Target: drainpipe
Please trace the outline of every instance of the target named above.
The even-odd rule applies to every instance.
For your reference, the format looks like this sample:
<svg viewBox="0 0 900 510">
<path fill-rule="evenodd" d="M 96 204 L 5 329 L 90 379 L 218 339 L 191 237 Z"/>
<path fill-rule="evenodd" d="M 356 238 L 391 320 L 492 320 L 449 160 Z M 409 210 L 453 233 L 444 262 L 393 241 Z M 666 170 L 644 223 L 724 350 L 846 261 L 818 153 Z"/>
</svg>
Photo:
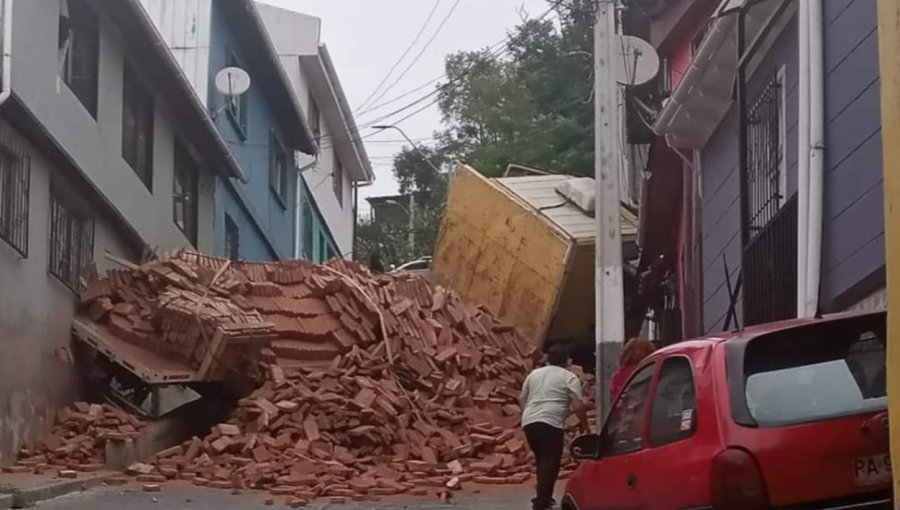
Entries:
<svg viewBox="0 0 900 510">
<path fill-rule="evenodd" d="M 359 202 L 359 188 L 368 187 L 373 185 L 375 181 L 374 174 L 370 174 L 365 181 L 353 183 L 354 193 L 353 227 L 352 234 L 352 241 L 351 239 L 352 246 L 351 251 L 353 260 L 358 260 L 358 254 L 356 242 L 356 236 L 359 220 L 358 216 L 359 212 L 358 206 Z"/>
<path fill-rule="evenodd" d="M 796 269 L 797 279 L 796 297 L 797 317 L 806 317 L 806 308 L 808 245 L 805 241 L 808 237 L 809 227 L 809 173 L 810 161 L 809 157 L 810 137 L 810 85 L 811 80 L 810 67 L 810 21 L 806 7 L 808 0 L 801 0 L 801 8 L 798 13 L 799 34 L 798 41 L 799 46 L 798 125 L 798 202 L 797 249 Z"/>
<path fill-rule="evenodd" d="M 2 68 L 2 87 L 0 87 L 0 105 L 6 102 L 12 94 L 11 71 L 12 28 L 12 17 L 13 0 L 2 0 L 3 24 L 2 29 L 3 33 L 2 42 Z"/>
<path fill-rule="evenodd" d="M 805 317 L 811 317 L 818 314 L 820 285 L 823 218 L 823 192 L 825 145 L 825 100 L 824 96 L 825 88 L 824 55 L 823 0 L 808 0 L 809 32 L 810 107 L 809 184 L 809 230 L 807 239 L 808 255 L 806 286 Z M 800 237 L 799 242 L 804 242 Z"/>
</svg>

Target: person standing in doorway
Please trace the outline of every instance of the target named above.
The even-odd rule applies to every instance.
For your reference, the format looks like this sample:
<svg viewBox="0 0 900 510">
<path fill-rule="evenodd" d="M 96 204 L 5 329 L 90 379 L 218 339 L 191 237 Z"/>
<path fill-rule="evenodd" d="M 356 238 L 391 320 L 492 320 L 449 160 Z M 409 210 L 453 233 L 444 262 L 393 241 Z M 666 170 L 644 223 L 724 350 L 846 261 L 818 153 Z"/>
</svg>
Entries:
<svg viewBox="0 0 900 510">
<path fill-rule="evenodd" d="M 554 504 L 553 495 L 554 487 L 558 477 L 564 445 L 565 422 L 570 412 L 575 412 L 578 416 L 582 431 L 588 431 L 588 423 L 586 409 L 581 400 L 582 394 L 581 384 L 577 376 L 566 368 L 569 362 L 569 352 L 558 344 L 550 349 L 547 356 L 547 365 L 531 372 L 524 382 L 521 395 L 522 415 L 522 426 L 529 446 L 535 456 L 537 477 L 536 497 L 532 501 L 534 510 L 549 510 Z"/>
<path fill-rule="evenodd" d="M 610 387 L 610 400 L 613 404 L 637 367 L 642 361 L 655 352 L 656 348 L 653 343 L 646 339 L 640 338 L 632 338 L 626 342 L 619 360 L 619 367 L 612 377 Z"/>
</svg>

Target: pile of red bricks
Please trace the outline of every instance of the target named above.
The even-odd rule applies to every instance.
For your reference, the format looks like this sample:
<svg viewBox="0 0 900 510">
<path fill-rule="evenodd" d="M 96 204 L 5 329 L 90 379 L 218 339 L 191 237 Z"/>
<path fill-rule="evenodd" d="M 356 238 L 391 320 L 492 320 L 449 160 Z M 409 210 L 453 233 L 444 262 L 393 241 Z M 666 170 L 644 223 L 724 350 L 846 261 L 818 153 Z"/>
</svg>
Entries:
<svg viewBox="0 0 900 510">
<path fill-rule="evenodd" d="M 105 468 L 105 447 L 107 439 L 126 439 L 136 437 L 145 425 L 139 418 L 108 405 L 91 404 L 80 402 L 64 409 L 58 414 L 57 423 L 42 441 L 30 447 L 23 448 L 20 453 L 20 459 L 16 465 L 4 468 L 5 473 L 29 473 L 42 474 L 52 469 L 59 471 L 60 476 L 74 477 L 79 472 L 95 472 Z"/>
<path fill-rule="evenodd" d="M 320 266 L 304 261 L 269 263 L 234 262 L 190 252 L 180 252 L 136 268 L 111 271 L 106 277 L 90 282 L 82 298 L 83 313 L 111 335 L 199 369 L 211 357 L 213 366 L 202 374 L 216 376 L 216 370 L 239 360 L 257 363 L 256 352 L 229 350 L 229 346 L 271 347 L 280 365 L 288 369 L 318 363 L 325 365 L 354 347 L 365 348 L 378 344 L 388 359 L 406 368 L 406 379 L 421 379 L 426 387 L 437 364 L 457 356 L 463 370 L 484 370 L 480 362 L 486 351 L 501 349 L 512 359 L 520 360 L 529 353 L 524 340 L 507 325 L 499 323 L 482 310 L 462 302 L 454 292 L 430 284 L 422 277 L 410 275 L 372 275 L 364 266 L 342 261 Z M 231 351 L 240 354 L 223 360 Z"/>
<path fill-rule="evenodd" d="M 316 498 L 361 499 L 403 493 L 446 493 L 467 483 L 516 484 L 527 481 L 534 466 L 518 425 L 521 411 L 518 402 L 521 384 L 535 361 L 535 349 L 510 326 L 495 319 L 482 308 L 465 303 L 456 293 L 415 275 L 374 275 L 361 265 L 340 261 L 321 266 L 299 261 L 276 263 L 231 262 L 194 253 L 183 252 L 135 268 L 111 272 L 106 278 L 91 283 L 82 299 L 86 315 L 117 337 L 201 368 L 213 345 L 228 344 L 231 338 L 250 338 L 258 353 L 249 359 L 260 376 L 257 391 L 243 399 L 229 421 L 213 428 L 210 434 L 159 453 L 151 463 L 133 466 L 141 481 L 156 483 L 175 478 L 192 480 L 195 484 L 226 489 L 255 488 L 300 500 Z M 222 368 L 237 362 L 214 350 L 215 366 Z"/>
</svg>

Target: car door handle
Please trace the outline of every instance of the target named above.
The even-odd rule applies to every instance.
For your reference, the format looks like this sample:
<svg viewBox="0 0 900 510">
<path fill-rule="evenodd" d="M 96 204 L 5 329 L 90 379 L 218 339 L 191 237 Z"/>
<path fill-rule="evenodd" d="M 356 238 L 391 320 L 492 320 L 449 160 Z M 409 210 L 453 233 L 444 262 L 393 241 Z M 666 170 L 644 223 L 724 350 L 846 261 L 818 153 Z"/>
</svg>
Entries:
<svg viewBox="0 0 900 510">
<path fill-rule="evenodd" d="M 628 487 L 632 490 L 636 489 L 637 485 L 637 478 L 635 474 L 631 473 L 627 476 L 627 483 Z"/>
</svg>

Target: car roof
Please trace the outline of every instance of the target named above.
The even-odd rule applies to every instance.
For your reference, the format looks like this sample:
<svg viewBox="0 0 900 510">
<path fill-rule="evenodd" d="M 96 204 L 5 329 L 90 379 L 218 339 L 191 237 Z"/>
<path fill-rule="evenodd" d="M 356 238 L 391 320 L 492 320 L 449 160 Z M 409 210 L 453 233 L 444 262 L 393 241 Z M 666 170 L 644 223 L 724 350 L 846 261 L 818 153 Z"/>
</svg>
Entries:
<svg viewBox="0 0 900 510">
<path fill-rule="evenodd" d="M 754 337 L 813 324 L 820 324 L 848 319 L 849 318 L 887 314 L 883 311 L 875 311 L 873 312 L 849 312 L 830 314 L 815 318 L 792 319 L 753 326 L 738 330 L 715 333 L 699 338 L 681 342 L 660 349 L 657 353 L 664 354 L 684 353 L 738 339 L 748 340 Z"/>
</svg>

